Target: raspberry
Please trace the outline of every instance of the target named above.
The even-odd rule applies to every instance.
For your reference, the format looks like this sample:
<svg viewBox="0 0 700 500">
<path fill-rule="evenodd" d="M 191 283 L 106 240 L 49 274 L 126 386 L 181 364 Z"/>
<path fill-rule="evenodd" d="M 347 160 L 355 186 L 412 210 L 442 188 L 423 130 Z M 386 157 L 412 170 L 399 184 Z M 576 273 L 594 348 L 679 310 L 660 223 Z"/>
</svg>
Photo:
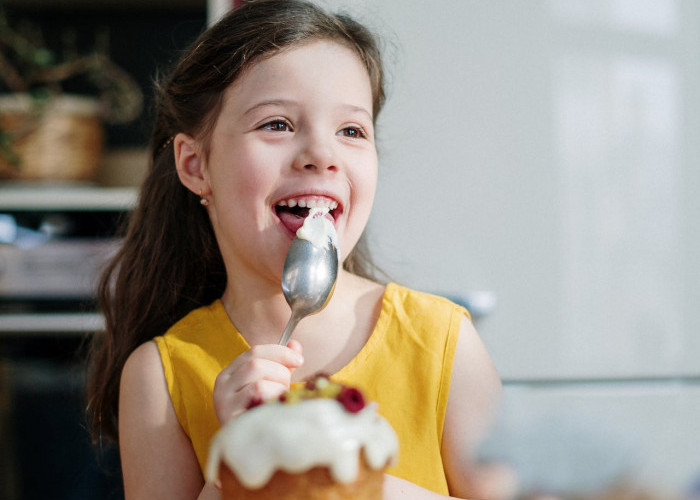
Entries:
<svg viewBox="0 0 700 500">
<path fill-rule="evenodd" d="M 251 398 L 251 399 L 246 407 L 246 410 L 248 410 L 256 407 L 262 405 L 263 401 L 260 397 L 253 397 L 255 398 Z"/>
<path fill-rule="evenodd" d="M 363 395 L 358 389 L 350 387 L 344 387 L 340 392 L 336 398 L 344 407 L 349 413 L 356 413 L 360 411 L 365 407 L 365 403 Z"/>
</svg>

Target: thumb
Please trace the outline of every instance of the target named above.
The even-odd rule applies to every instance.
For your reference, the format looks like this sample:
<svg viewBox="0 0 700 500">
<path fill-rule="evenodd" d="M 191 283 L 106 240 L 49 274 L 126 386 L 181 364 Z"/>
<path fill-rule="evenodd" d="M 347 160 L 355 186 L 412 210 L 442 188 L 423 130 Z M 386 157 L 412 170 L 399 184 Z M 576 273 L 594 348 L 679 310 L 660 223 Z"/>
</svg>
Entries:
<svg viewBox="0 0 700 500">
<path fill-rule="evenodd" d="M 294 351 L 301 355 L 303 355 L 303 349 L 301 344 L 298 340 L 292 339 L 288 343 L 287 347 L 288 347 Z"/>
<path fill-rule="evenodd" d="M 303 356 L 303 350 L 302 346 L 300 342 L 294 339 L 291 339 L 288 344 L 287 347 L 299 354 Z M 296 368 L 294 368 L 290 370 L 290 374 L 294 372 Z"/>
</svg>

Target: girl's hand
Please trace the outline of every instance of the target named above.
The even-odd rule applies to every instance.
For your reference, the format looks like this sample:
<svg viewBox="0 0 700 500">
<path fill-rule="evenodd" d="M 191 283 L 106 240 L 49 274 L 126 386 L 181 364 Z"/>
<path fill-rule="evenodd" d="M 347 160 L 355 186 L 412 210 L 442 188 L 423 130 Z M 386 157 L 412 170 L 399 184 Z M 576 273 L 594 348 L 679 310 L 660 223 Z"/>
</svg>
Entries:
<svg viewBox="0 0 700 500">
<path fill-rule="evenodd" d="M 295 340 L 290 340 L 288 347 L 274 344 L 257 345 L 240 355 L 217 376 L 213 393 L 214 408 L 218 419 L 222 426 L 231 419 L 243 412 L 252 401 L 266 400 L 277 397 L 290 388 L 292 372 L 303 364 L 303 360 L 301 344 Z"/>
</svg>

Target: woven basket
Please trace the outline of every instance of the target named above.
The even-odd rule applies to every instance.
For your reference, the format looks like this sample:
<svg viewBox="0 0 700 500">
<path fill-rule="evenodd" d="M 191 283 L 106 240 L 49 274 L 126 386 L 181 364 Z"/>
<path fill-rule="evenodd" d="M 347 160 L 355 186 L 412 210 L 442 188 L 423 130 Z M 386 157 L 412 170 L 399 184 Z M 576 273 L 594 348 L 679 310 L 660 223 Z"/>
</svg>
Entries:
<svg viewBox="0 0 700 500">
<path fill-rule="evenodd" d="M 13 165 L 0 155 L 0 176 L 7 178 L 33 180 L 74 180 L 89 181 L 94 179 L 102 154 L 104 135 L 99 103 L 93 98 L 66 95 L 53 98 L 39 109 L 27 95 L 17 94 L 0 97 L 0 128 L 12 138 L 11 149 L 19 158 L 20 162 L 18 166 Z"/>
</svg>

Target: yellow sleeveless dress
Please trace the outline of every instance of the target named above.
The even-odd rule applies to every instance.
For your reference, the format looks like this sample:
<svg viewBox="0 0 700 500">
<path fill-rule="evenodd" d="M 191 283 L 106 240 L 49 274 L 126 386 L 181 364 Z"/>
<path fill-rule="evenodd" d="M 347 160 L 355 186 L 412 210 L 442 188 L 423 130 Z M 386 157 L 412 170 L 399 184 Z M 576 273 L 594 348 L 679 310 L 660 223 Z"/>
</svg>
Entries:
<svg viewBox="0 0 700 500">
<path fill-rule="evenodd" d="M 381 414 L 392 424 L 399 438 L 400 448 L 398 464 L 390 469 L 389 473 L 441 494 L 448 495 L 448 488 L 441 456 L 442 433 L 455 349 L 462 316 L 468 316 L 467 310 L 443 298 L 415 291 L 390 283 L 384 293 L 379 318 L 372 334 L 358 355 L 330 378 L 362 389 L 367 400 L 377 402 Z M 194 310 L 173 326 L 164 335 L 154 338 L 159 350 L 172 402 L 179 421 L 192 443 L 201 468 L 205 470 L 209 444 L 219 425 L 213 406 L 212 394 L 216 376 L 233 360 L 250 347 L 229 319 L 221 302 L 217 300 L 208 306 Z"/>
</svg>

